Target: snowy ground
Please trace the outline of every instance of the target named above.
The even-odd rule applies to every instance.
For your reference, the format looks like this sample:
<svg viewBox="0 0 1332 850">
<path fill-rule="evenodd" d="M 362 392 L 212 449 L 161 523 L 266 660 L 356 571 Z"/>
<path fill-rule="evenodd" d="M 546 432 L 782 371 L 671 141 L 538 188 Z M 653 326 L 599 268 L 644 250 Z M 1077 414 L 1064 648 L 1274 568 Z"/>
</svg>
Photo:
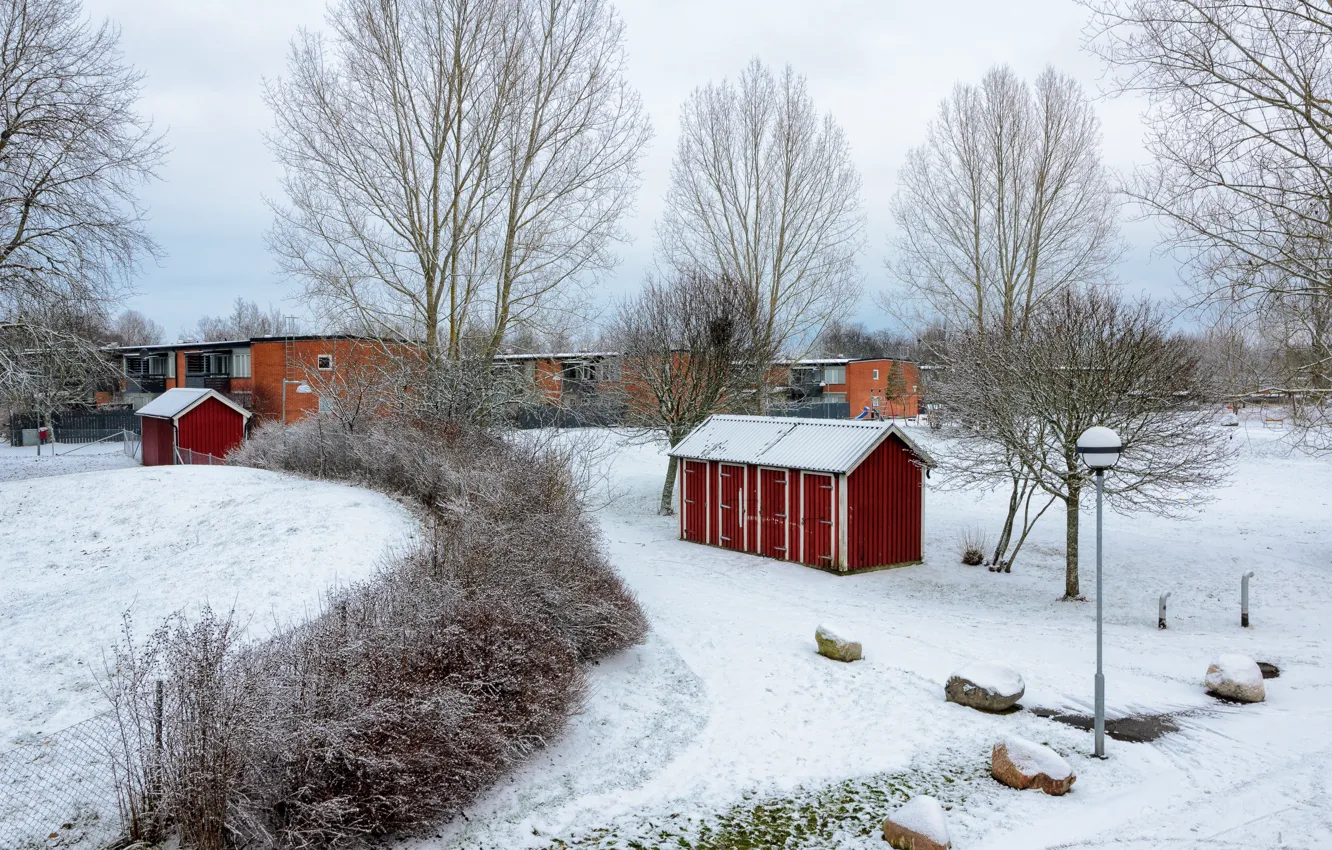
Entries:
<svg viewBox="0 0 1332 850">
<path fill-rule="evenodd" d="M 368 576 L 391 547 L 405 544 L 416 526 L 409 512 L 390 498 L 359 488 L 237 467 L 141 467 L 120 455 L 118 443 L 112 451 L 104 448 L 38 459 L 33 449 L 0 449 L 0 739 L 0 748 L 74 724 L 106 708 L 94 678 L 102 671 L 103 651 L 117 640 L 122 616 L 128 610 L 141 636 L 177 610 L 195 614 L 204 603 L 224 612 L 233 606 L 257 637 L 277 623 L 300 618 L 335 584 Z"/>
<path fill-rule="evenodd" d="M 1062 519 L 1051 510 L 1010 576 L 958 564 L 954 538 L 965 526 L 994 523 L 999 497 L 943 492 L 936 473 L 927 504 L 927 563 L 917 566 L 850 577 L 679 542 L 676 521 L 653 513 L 665 460 L 652 447 L 624 447 L 612 469 L 623 496 L 599 513 L 615 564 L 639 595 L 654 624 L 648 641 L 593 670 L 593 696 L 566 736 L 419 848 L 767 846 L 764 830 L 794 810 L 846 824 L 831 833 L 794 826 L 787 847 L 880 848 L 884 843 L 867 829 L 913 791 L 934 793 L 948 806 L 954 848 L 1332 848 L 1332 689 L 1328 681 L 1332 626 L 1332 458 L 1292 457 L 1259 422 L 1232 432 L 1240 457 L 1234 481 L 1192 522 L 1107 514 L 1106 648 L 1109 713 L 1179 712 L 1180 730 L 1151 743 L 1108 742 L 1109 760 L 1090 759 L 1091 735 L 1026 712 L 1003 716 L 984 715 L 943 701 L 943 683 L 953 669 L 970 659 L 1010 664 L 1027 680 L 1024 706 L 1090 712 L 1094 666 L 1094 604 L 1062 602 Z M 1071 794 L 1062 798 L 1005 789 L 987 777 L 989 747 L 1006 732 L 1047 743 L 1068 756 L 1080 776 Z M 1262 706 L 1223 705 L 1204 695 L 1201 684 L 1209 660 L 1225 650 L 1242 652 L 1282 667 Z M 813 631 L 826 618 L 857 632 L 866 660 L 846 666 L 814 655 Z M 1252 630 L 1239 628 L 1239 575 L 1252 568 Z M 1169 631 L 1156 629 L 1157 596 L 1171 590 Z M 1091 561 L 1086 560 L 1082 588 L 1094 591 Z"/>
<path fill-rule="evenodd" d="M 0 482 L 110 469 L 127 468 L 139 463 L 125 454 L 123 442 L 108 442 L 88 444 L 49 444 L 41 446 L 40 456 L 36 446 L 18 447 L 0 442 Z"/>
</svg>

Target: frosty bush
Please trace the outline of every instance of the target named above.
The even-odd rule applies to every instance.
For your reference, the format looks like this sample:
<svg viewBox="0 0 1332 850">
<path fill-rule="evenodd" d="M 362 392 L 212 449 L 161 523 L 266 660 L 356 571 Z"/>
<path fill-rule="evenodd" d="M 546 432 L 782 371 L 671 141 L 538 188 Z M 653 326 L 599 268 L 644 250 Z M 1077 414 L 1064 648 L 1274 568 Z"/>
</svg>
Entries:
<svg viewBox="0 0 1332 850">
<path fill-rule="evenodd" d="M 490 431 L 448 422 L 380 421 L 354 434 L 315 419 L 285 428 L 264 427 L 230 460 L 265 468 L 354 481 L 408 498 L 421 507 L 427 531 L 425 542 L 387 563 L 375 578 L 331 596 L 314 619 L 260 643 L 237 645 L 230 622 L 205 615 L 198 626 L 164 629 L 144 646 L 122 652 L 126 677 L 115 697 L 124 705 L 148 706 L 153 679 L 166 678 L 166 732 L 160 749 L 138 715 L 122 725 L 140 766 L 123 771 L 153 826 L 174 829 L 201 847 L 237 846 L 291 848 L 350 846 L 389 832 L 406 832 L 452 816 L 511 767 L 558 734 L 585 694 L 580 665 L 639 642 L 647 631 L 643 614 L 604 556 L 563 459 L 534 443 L 512 444 Z"/>
</svg>

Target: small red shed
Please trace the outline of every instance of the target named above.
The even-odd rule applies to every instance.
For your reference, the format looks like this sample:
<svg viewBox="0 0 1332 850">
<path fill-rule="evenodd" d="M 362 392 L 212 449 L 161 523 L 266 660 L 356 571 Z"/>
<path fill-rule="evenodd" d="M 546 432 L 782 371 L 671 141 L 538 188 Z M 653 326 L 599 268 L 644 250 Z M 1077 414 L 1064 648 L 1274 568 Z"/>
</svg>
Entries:
<svg viewBox="0 0 1332 850">
<path fill-rule="evenodd" d="M 211 389 L 197 388 L 173 388 L 154 399 L 135 413 L 142 418 L 142 461 L 145 466 L 203 462 L 204 457 L 221 458 L 244 441 L 246 425 L 252 414 L 231 400 Z"/>
<path fill-rule="evenodd" d="M 669 452 L 680 461 L 680 537 L 688 540 L 844 572 L 917 563 L 923 559 L 924 477 L 935 462 L 895 424 L 879 421 L 822 420 L 755 416 L 713 415 Z"/>
</svg>

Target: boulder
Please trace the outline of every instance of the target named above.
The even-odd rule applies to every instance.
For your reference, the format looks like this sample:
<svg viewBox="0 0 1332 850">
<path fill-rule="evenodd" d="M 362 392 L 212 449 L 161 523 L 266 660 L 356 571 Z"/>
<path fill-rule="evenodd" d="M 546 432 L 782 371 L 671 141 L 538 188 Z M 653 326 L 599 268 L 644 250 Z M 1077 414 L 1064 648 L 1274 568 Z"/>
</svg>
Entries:
<svg viewBox="0 0 1332 850">
<path fill-rule="evenodd" d="M 1010 738 L 992 747 L 991 775 L 1001 783 L 1020 790 L 1038 788 L 1048 794 L 1058 796 L 1067 793 L 1076 780 L 1076 776 L 1069 762 L 1049 747 L 1020 738 Z"/>
<path fill-rule="evenodd" d="M 971 663 L 954 673 L 948 680 L 945 686 L 946 701 L 960 704 L 983 711 L 1000 712 L 1011 709 L 1025 693 L 1025 684 L 1021 676 L 1010 668 L 991 664 Z"/>
<path fill-rule="evenodd" d="M 887 817 L 883 825 L 883 836 L 895 850 L 948 850 L 951 845 L 943 808 L 935 798 L 927 795 L 917 795 Z"/>
<path fill-rule="evenodd" d="M 862 647 L 860 643 L 852 638 L 846 630 L 824 624 L 817 627 L 815 636 L 819 654 L 839 661 L 850 662 L 862 659 Z"/>
<path fill-rule="evenodd" d="M 1210 693 L 1223 698 L 1246 703 L 1261 702 L 1265 700 L 1265 690 L 1262 671 L 1254 660 L 1244 655 L 1228 653 L 1220 655 L 1208 668 L 1205 679 L 1206 688 Z"/>
</svg>

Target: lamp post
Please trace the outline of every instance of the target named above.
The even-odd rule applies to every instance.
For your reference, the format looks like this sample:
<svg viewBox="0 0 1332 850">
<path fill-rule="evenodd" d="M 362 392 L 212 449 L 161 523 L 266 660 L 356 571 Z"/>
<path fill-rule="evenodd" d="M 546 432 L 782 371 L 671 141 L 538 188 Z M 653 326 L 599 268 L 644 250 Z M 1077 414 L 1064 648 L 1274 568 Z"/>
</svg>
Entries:
<svg viewBox="0 0 1332 850">
<path fill-rule="evenodd" d="M 1095 681 L 1094 756 L 1105 759 L 1104 740 L 1105 710 L 1105 686 L 1103 668 L 1103 648 L 1102 519 L 1103 487 L 1105 470 L 1116 465 L 1122 450 L 1122 442 L 1114 430 L 1101 426 L 1094 426 L 1083 432 L 1077 440 L 1076 448 L 1083 461 L 1096 475 L 1097 494 L 1096 593 L 1096 668 Z"/>
</svg>

